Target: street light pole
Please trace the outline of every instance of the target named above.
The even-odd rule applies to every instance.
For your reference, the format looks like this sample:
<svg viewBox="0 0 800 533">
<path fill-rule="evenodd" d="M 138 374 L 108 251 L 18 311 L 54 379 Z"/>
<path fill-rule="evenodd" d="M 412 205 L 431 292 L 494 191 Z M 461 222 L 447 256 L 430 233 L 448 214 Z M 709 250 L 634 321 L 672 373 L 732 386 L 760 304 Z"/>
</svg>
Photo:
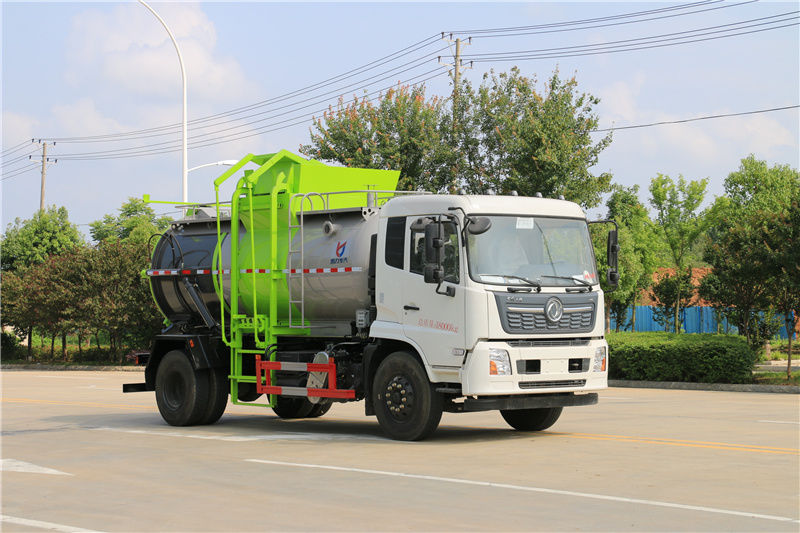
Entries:
<svg viewBox="0 0 800 533">
<path fill-rule="evenodd" d="M 184 64 L 181 53 L 176 40 L 169 28 L 161 17 L 146 3 L 142 0 L 138 1 L 147 8 L 161 23 L 166 30 L 176 49 L 179 59 L 182 77 L 182 135 L 183 139 L 182 144 L 182 202 L 188 203 L 188 155 L 187 132 L 187 91 L 186 74 Z"/>
</svg>

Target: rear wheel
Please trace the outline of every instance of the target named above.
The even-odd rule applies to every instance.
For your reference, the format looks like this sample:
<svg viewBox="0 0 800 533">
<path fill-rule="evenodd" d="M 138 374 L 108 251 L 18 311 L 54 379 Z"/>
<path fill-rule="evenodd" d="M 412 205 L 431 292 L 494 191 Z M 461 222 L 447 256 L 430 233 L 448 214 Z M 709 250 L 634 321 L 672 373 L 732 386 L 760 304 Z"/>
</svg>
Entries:
<svg viewBox="0 0 800 533">
<path fill-rule="evenodd" d="M 375 413 L 382 428 L 392 439 L 406 441 L 422 440 L 428 436 L 438 427 L 443 411 L 443 396 L 435 391 L 434 385 L 430 383 L 423 367 L 414 356 L 406 352 L 396 352 L 387 357 L 379 366 L 374 380 L 373 391 L 375 402 Z"/>
<path fill-rule="evenodd" d="M 276 397 L 276 403 L 272 408 L 275 414 L 284 419 L 291 419 L 306 418 L 315 406 L 307 398 L 301 397 L 289 397 L 280 395 Z"/>
<path fill-rule="evenodd" d="M 226 409 L 228 401 L 229 391 L 228 372 L 223 368 L 213 368 L 208 370 L 209 384 L 209 394 L 208 403 L 205 411 L 198 424 L 205 425 L 212 424 L 218 421 Z"/>
<path fill-rule="evenodd" d="M 155 387 L 156 399 L 159 410 L 164 420 L 172 426 L 188 426 L 198 424 L 204 416 L 209 402 L 209 381 L 208 370 L 196 370 L 185 353 L 179 350 L 174 350 L 166 354 L 158 367 Z"/>
<path fill-rule="evenodd" d="M 553 425 L 559 418 L 563 409 L 562 407 L 552 407 L 548 408 L 529 409 L 511 410 L 501 410 L 501 414 L 504 419 L 510 426 L 519 431 L 539 431 L 547 429 Z"/>
<path fill-rule="evenodd" d="M 329 411 L 332 406 L 332 402 L 328 401 L 328 402 L 314 404 L 310 412 L 306 416 L 306 418 L 317 418 L 322 416 Z"/>
</svg>

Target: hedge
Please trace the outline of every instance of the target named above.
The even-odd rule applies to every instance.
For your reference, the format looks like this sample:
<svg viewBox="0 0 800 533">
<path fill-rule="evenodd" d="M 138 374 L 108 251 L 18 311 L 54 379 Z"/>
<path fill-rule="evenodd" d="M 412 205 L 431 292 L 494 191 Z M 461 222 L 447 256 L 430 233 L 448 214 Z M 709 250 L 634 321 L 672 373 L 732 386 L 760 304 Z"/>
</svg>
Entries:
<svg viewBox="0 0 800 533">
<path fill-rule="evenodd" d="M 609 345 L 609 379 L 627 380 L 739 384 L 752 382 L 752 372 L 759 356 L 748 345 L 743 337 L 731 335 L 705 334 L 680 334 L 657 332 L 638 333 L 622 332 L 609 334 L 607 338 Z"/>
</svg>

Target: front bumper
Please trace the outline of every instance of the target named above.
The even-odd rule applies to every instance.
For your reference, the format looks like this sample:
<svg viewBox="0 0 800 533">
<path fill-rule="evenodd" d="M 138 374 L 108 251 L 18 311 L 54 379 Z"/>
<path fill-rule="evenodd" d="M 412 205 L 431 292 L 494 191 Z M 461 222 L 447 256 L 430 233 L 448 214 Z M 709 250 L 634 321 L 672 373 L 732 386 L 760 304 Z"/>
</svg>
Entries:
<svg viewBox="0 0 800 533">
<path fill-rule="evenodd" d="M 530 409 L 594 405 L 598 403 L 598 393 L 581 394 L 569 393 L 557 393 L 555 394 L 541 394 L 522 396 L 511 396 L 469 397 L 462 402 L 454 402 L 445 408 L 449 412 L 472 412 L 496 410 L 507 410 Z"/>
<path fill-rule="evenodd" d="M 469 354 L 461 371 L 462 394 L 466 396 L 524 396 L 542 394 L 597 391 L 606 389 L 608 378 L 607 365 L 608 349 L 605 339 L 566 339 L 541 341 L 491 341 L 479 342 Z M 490 350 L 503 350 L 507 352 L 510 362 L 510 375 L 490 375 Z M 595 358 L 598 350 L 602 350 L 606 358 L 603 371 L 595 371 Z"/>
</svg>

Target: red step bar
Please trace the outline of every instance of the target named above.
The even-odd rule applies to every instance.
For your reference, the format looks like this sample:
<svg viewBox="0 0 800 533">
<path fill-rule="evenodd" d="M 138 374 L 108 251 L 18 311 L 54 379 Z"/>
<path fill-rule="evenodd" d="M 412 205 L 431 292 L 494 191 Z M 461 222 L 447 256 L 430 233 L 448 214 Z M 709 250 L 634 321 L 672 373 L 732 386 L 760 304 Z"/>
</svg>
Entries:
<svg viewBox="0 0 800 533">
<path fill-rule="evenodd" d="M 257 392 L 261 394 L 273 394 L 285 396 L 332 398 L 341 399 L 355 399 L 355 390 L 346 390 L 336 389 L 336 366 L 334 362 L 326 363 L 304 363 L 263 361 L 256 361 L 257 378 L 256 386 Z M 270 370 L 284 371 L 315 372 L 324 372 L 328 374 L 328 388 L 312 388 L 275 386 L 271 384 Z"/>
</svg>

